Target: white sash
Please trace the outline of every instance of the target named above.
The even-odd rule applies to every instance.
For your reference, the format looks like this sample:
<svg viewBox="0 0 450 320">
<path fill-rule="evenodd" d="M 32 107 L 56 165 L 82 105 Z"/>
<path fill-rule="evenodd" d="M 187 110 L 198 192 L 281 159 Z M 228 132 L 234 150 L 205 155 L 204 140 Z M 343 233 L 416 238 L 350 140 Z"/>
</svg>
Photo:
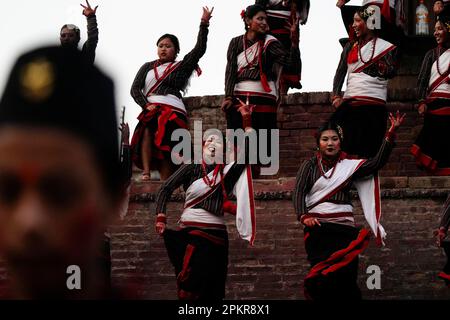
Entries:
<svg viewBox="0 0 450 320">
<path fill-rule="evenodd" d="M 183 99 L 178 98 L 178 97 L 171 94 L 166 94 L 168 95 L 151 95 L 147 97 L 147 101 L 150 103 L 159 104 L 163 104 L 171 106 L 173 110 L 184 114 L 185 115 L 187 114 L 185 106 L 182 100 Z"/>
<path fill-rule="evenodd" d="M 332 204 L 325 206 L 326 199 L 344 185 L 352 176 L 356 171 L 366 160 L 362 159 L 355 160 L 345 159 L 338 162 L 332 176 L 328 179 L 321 177 L 316 181 L 306 197 L 306 206 L 311 209 L 307 210 L 312 213 L 319 210 L 323 214 L 340 212 L 336 210 L 347 210 L 351 208 L 338 207 Z M 376 237 L 382 241 L 386 236 L 386 232 L 379 222 L 381 217 L 381 207 L 379 181 L 378 176 L 369 176 L 354 182 L 358 192 L 365 218 Z M 332 167 L 325 175 L 329 177 L 333 169 Z"/>
<path fill-rule="evenodd" d="M 246 168 L 241 175 L 234 187 L 233 192 L 236 196 L 237 203 L 236 224 L 238 232 L 242 238 L 249 241 L 252 246 L 256 232 L 255 207 L 254 203 L 252 179 L 250 169 Z M 214 215 L 202 209 L 193 209 L 192 207 L 209 197 L 216 189 L 220 185 L 221 177 L 217 174 L 215 181 L 211 187 L 206 184 L 203 178 L 199 178 L 190 185 L 185 194 L 185 208 L 181 217 L 180 222 L 187 221 L 191 221 L 205 223 L 224 224 L 223 218 L 214 216 Z M 224 178 L 234 163 L 234 161 L 224 167 L 223 174 Z M 213 179 L 213 171 L 208 174 L 209 181 Z"/>
<path fill-rule="evenodd" d="M 234 90 L 235 95 L 244 95 L 248 94 L 266 97 L 276 100 L 278 100 L 279 94 L 279 80 L 281 75 L 282 69 L 281 65 L 275 68 L 276 76 L 276 81 L 268 80 L 268 83 L 271 90 L 270 92 L 266 92 L 262 86 L 261 81 L 257 81 L 249 80 L 239 82 L 235 85 Z M 274 37 L 270 35 L 266 35 L 263 49 L 262 47 L 261 49 L 258 41 L 244 51 L 239 54 L 237 58 L 238 68 L 238 73 L 249 66 L 258 67 L 258 59 L 259 51 L 261 50 L 264 52 L 268 45 L 273 42 L 278 40 Z"/>
<path fill-rule="evenodd" d="M 171 72 L 177 68 L 181 61 L 178 61 L 174 62 L 168 62 L 160 65 L 156 68 L 157 72 L 160 77 L 159 81 L 158 79 L 157 81 L 155 73 L 153 69 L 153 68 L 148 72 L 145 81 L 144 88 L 142 89 L 142 93 L 147 96 L 148 95 L 156 89 L 160 84 Z M 167 71 L 167 73 L 164 78 L 163 76 L 166 71 Z M 167 69 L 170 65 L 170 69 L 168 71 Z"/>
<path fill-rule="evenodd" d="M 385 40 L 380 38 L 374 38 L 363 46 L 358 53 L 358 61 L 352 64 L 348 64 L 348 72 L 351 73 L 361 72 L 367 65 L 361 60 L 363 60 L 370 63 L 379 59 L 385 55 L 389 52 L 396 48 L 396 46 Z M 375 46 L 375 52 L 373 53 L 373 42 L 376 41 Z M 372 52 L 373 56 L 372 60 L 370 59 L 372 56 Z"/>
<path fill-rule="evenodd" d="M 358 52 L 358 61 L 348 66 L 347 88 L 344 94 L 344 99 L 350 99 L 354 98 L 361 99 L 373 100 L 381 103 L 386 102 L 387 96 L 387 90 L 388 80 L 370 76 L 362 72 L 360 72 L 370 64 L 366 64 L 361 60 L 369 61 L 372 55 L 374 39 L 364 45 L 361 49 L 361 56 Z M 396 47 L 394 45 L 382 39 L 378 38 L 375 45 L 375 51 L 372 59 L 370 63 L 381 58 Z"/>
<path fill-rule="evenodd" d="M 437 67 L 437 59 L 433 64 L 431 70 L 429 85 L 430 93 L 434 96 L 438 96 L 440 95 L 444 97 L 449 98 L 450 90 L 450 84 L 446 81 L 450 80 L 450 76 L 448 74 L 443 78 L 439 73 Z M 439 66 L 441 71 L 448 73 L 450 66 L 450 49 L 447 49 L 439 58 Z"/>
<path fill-rule="evenodd" d="M 259 96 L 269 98 L 274 100 L 278 100 L 279 94 L 279 84 L 278 86 L 279 81 L 268 81 L 269 86 L 271 90 L 270 92 L 266 92 L 262 86 L 261 81 L 245 80 L 246 81 L 241 81 L 235 84 L 234 93 L 236 95 L 241 95 L 245 96 L 248 94 L 252 96 Z"/>
<path fill-rule="evenodd" d="M 250 65 L 253 66 L 257 66 L 258 64 L 258 59 L 259 51 L 261 50 L 264 52 L 267 47 L 271 42 L 278 41 L 276 38 L 270 35 L 266 35 L 264 46 L 265 47 L 261 48 L 259 42 L 256 42 L 251 46 L 242 52 L 237 56 L 238 72 L 241 72 L 242 70 Z"/>
</svg>

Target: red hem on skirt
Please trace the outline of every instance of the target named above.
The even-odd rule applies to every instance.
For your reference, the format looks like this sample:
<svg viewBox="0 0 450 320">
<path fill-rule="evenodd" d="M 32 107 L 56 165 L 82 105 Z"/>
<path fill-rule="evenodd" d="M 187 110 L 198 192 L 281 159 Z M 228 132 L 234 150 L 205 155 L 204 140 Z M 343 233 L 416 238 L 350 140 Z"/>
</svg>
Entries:
<svg viewBox="0 0 450 320">
<path fill-rule="evenodd" d="M 326 260 L 318 263 L 313 267 L 305 278 L 305 281 L 314 277 L 321 275 L 326 275 L 332 272 L 334 272 L 349 264 L 362 252 L 366 249 L 369 243 L 369 239 L 370 235 L 368 230 L 362 229 L 359 233 L 358 237 L 350 243 L 348 247 L 335 252 Z"/>
<path fill-rule="evenodd" d="M 423 153 L 418 145 L 414 144 L 413 144 L 410 149 L 411 154 L 415 157 L 416 161 L 416 164 L 420 167 L 422 167 L 430 174 L 438 176 L 446 176 L 450 175 L 450 168 L 440 168 L 436 165 L 438 165 L 437 161 L 428 155 Z"/>
</svg>

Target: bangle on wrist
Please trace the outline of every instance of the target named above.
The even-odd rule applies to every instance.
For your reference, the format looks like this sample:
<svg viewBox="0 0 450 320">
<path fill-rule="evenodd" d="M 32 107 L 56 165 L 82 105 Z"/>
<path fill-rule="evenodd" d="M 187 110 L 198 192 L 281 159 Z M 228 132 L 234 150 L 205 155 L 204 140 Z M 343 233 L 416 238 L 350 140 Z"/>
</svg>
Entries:
<svg viewBox="0 0 450 320">
<path fill-rule="evenodd" d="M 156 223 L 162 222 L 162 223 L 166 224 L 167 222 L 166 216 L 164 215 L 158 215 L 156 219 Z"/>
</svg>

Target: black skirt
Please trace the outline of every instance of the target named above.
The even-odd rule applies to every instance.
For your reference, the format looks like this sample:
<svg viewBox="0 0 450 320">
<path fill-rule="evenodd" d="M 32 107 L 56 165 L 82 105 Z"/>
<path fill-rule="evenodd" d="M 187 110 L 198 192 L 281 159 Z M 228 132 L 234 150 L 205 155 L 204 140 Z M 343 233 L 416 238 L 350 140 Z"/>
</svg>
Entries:
<svg viewBox="0 0 450 320">
<path fill-rule="evenodd" d="M 177 231 L 166 229 L 163 234 L 165 244 L 169 258 L 174 268 L 177 279 L 178 297 L 181 300 L 201 300 L 216 301 L 224 299 L 228 262 L 228 236 L 227 231 L 223 230 L 200 229 L 196 228 L 184 228 Z"/>
<path fill-rule="evenodd" d="M 411 153 L 415 156 L 417 165 L 422 169 L 426 170 L 429 174 L 438 175 L 450 175 L 450 140 L 448 139 L 450 124 L 450 115 L 438 115 L 430 113 L 446 107 L 450 104 L 447 99 L 438 99 L 428 105 L 427 113 L 425 114 L 423 127 L 411 149 Z"/>
<path fill-rule="evenodd" d="M 341 149 L 348 154 L 360 158 L 366 159 L 374 157 L 380 148 L 386 133 L 387 125 L 388 113 L 385 105 L 366 105 L 352 106 L 344 102 L 335 112 L 329 120 L 335 122 L 341 126 L 343 130 L 343 141 L 341 145 Z"/>
<path fill-rule="evenodd" d="M 320 227 L 316 226 L 312 228 L 305 227 L 305 248 L 307 253 L 307 257 L 312 267 L 309 273 L 304 280 L 304 293 L 306 298 L 312 300 L 337 300 L 341 299 L 352 300 L 361 300 L 361 293 L 357 284 L 358 264 L 358 254 L 362 252 L 368 245 L 369 234 L 367 230 L 360 230 L 354 227 L 332 223 L 322 223 Z"/>
</svg>

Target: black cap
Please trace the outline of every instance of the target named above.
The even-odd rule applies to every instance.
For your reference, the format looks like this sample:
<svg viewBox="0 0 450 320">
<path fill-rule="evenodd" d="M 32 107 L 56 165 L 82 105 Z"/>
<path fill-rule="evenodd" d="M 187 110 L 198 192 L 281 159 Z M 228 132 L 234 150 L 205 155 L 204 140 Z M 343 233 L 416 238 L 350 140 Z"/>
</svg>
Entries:
<svg viewBox="0 0 450 320">
<path fill-rule="evenodd" d="M 63 130 L 80 138 L 91 146 L 94 152 L 108 188 L 114 192 L 119 189 L 118 158 L 118 135 L 113 81 L 85 59 L 79 50 L 60 47 L 44 47 L 29 52 L 19 57 L 12 70 L 0 103 L 0 126 L 11 125 L 54 128 Z"/>
</svg>

